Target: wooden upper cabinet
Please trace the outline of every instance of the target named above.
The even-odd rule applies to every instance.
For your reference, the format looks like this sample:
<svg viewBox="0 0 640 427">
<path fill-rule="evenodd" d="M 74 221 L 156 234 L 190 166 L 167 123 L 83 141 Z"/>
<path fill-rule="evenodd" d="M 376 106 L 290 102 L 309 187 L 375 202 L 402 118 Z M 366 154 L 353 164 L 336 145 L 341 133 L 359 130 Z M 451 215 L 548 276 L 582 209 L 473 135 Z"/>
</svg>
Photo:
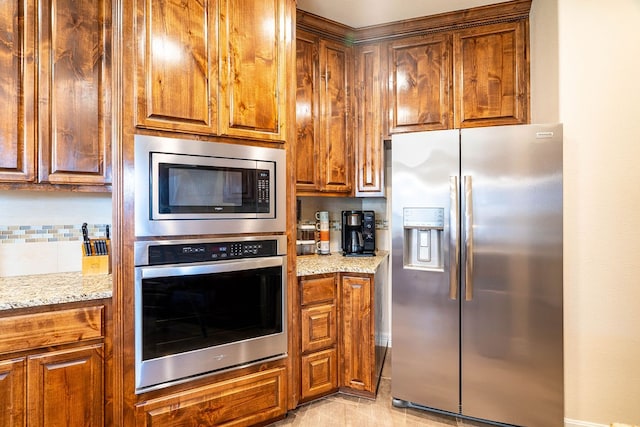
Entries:
<svg viewBox="0 0 640 427">
<path fill-rule="evenodd" d="M 206 135 L 218 135 L 272 141 L 284 141 L 287 106 L 286 87 L 288 57 L 287 50 L 291 45 L 291 33 L 288 29 L 289 0 L 190 0 L 174 3 L 157 0 L 145 0 L 140 2 L 137 18 L 138 38 L 141 42 L 136 45 L 136 90 L 137 126 Z"/>
<path fill-rule="evenodd" d="M 220 45 L 221 65 L 220 69 L 221 125 L 220 133 L 224 135 L 271 140 L 285 140 L 284 127 L 284 119 L 287 107 L 286 93 L 287 63 L 286 51 L 287 43 L 287 35 L 286 2 L 282 0 L 220 0 Z"/>
<path fill-rule="evenodd" d="M 296 153 L 296 178 L 298 194 L 351 194 L 353 189 L 353 137 L 354 131 L 352 90 L 353 82 L 353 57 L 352 48 L 341 43 L 323 39 L 317 36 L 298 30 L 297 35 L 297 47 L 296 70 L 297 77 L 296 100 L 296 124 L 297 128 Z"/>
<path fill-rule="evenodd" d="M 324 191 L 351 192 L 352 188 L 353 142 L 352 143 L 353 128 L 351 95 L 353 74 L 353 60 L 351 48 L 340 43 L 324 40 L 320 40 L 320 118 L 321 146 L 320 150 L 321 184 Z"/>
<path fill-rule="evenodd" d="M 451 127 L 453 108 L 451 100 L 452 70 L 451 33 L 443 33 L 405 38 L 389 43 L 389 113 L 390 117 L 389 132 L 394 133 L 429 130 L 444 129 Z"/>
<path fill-rule="evenodd" d="M 529 122 L 529 65 L 526 53 L 528 19 L 518 21 L 482 26 L 454 32 L 454 69 L 455 127 L 468 127 L 515 124 L 521 124 Z"/>
<path fill-rule="evenodd" d="M 318 157 L 319 153 L 316 146 L 319 136 L 318 130 L 319 124 L 318 89 L 318 38 L 298 30 L 296 44 L 296 75 L 297 79 L 296 94 L 296 181 L 298 191 L 320 191 L 319 178 L 320 174 Z"/>
<path fill-rule="evenodd" d="M 40 2 L 40 15 L 37 39 L 38 49 L 38 77 L 39 181 L 61 184 L 107 184 L 111 182 L 111 15 L 112 11 L 111 0 L 65 0 L 45 1 Z"/>
<path fill-rule="evenodd" d="M 355 145 L 355 173 L 356 185 L 355 190 L 356 196 L 384 196 L 384 161 L 383 124 L 383 90 L 382 86 L 385 74 L 382 67 L 381 48 L 379 44 L 360 46 L 356 51 L 356 111 L 357 119 Z"/>
<path fill-rule="evenodd" d="M 35 6 L 32 1 L 9 0 L 3 1 L 0 10 L 0 68 L 2 75 L 0 83 L 0 181 L 29 182 L 35 180 L 36 144 L 36 137 L 34 116 L 35 112 L 35 60 L 34 56 Z"/>
<path fill-rule="evenodd" d="M 145 0 L 140 2 L 144 9 L 144 14 L 137 14 L 138 41 L 136 54 L 137 92 L 137 124 L 144 127 L 207 134 L 217 134 L 217 79 L 218 61 L 217 38 L 217 0 L 174 2 L 167 2 L 159 0 Z"/>
</svg>

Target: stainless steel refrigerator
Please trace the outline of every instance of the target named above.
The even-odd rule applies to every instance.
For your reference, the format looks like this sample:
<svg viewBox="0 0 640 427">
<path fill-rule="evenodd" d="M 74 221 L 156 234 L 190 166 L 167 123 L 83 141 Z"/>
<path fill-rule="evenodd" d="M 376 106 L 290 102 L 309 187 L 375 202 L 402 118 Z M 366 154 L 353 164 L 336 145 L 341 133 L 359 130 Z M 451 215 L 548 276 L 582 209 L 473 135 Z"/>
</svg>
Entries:
<svg viewBox="0 0 640 427">
<path fill-rule="evenodd" d="M 424 132 L 394 135 L 392 139 L 392 388 L 393 404 L 434 410 L 503 424 L 536 427 L 563 426 L 563 238 L 562 125 L 508 126 Z"/>
</svg>

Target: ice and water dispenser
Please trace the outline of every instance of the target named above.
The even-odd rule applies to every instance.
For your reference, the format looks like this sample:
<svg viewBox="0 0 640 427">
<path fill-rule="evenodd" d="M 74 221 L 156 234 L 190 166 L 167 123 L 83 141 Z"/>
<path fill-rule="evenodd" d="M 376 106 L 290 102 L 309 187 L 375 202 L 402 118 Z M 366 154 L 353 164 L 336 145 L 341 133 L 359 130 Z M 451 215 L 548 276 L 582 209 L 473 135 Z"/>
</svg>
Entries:
<svg viewBox="0 0 640 427">
<path fill-rule="evenodd" d="M 429 270 L 444 270 L 444 264 L 443 246 L 444 240 L 444 208 L 422 207 L 403 208 L 403 224 L 404 234 L 403 238 L 404 252 L 404 268 L 411 268 Z"/>
</svg>

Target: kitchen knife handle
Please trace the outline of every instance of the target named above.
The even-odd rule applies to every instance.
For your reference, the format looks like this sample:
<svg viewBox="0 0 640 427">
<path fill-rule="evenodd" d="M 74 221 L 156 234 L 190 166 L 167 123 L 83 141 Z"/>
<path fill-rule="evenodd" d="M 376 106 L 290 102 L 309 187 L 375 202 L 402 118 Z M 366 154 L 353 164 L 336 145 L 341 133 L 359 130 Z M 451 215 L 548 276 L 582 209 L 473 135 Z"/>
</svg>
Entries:
<svg viewBox="0 0 640 427">
<path fill-rule="evenodd" d="M 473 217 L 472 176 L 465 176 L 464 179 L 465 203 L 465 282 L 465 300 L 470 302 L 473 298 Z"/>
<path fill-rule="evenodd" d="M 459 266 L 460 242 L 458 228 L 460 211 L 459 204 L 459 193 L 458 176 L 450 176 L 450 209 L 449 218 L 450 240 L 450 246 L 449 255 L 450 259 L 449 292 L 449 299 L 456 300 L 458 295 L 459 277 Z"/>
</svg>

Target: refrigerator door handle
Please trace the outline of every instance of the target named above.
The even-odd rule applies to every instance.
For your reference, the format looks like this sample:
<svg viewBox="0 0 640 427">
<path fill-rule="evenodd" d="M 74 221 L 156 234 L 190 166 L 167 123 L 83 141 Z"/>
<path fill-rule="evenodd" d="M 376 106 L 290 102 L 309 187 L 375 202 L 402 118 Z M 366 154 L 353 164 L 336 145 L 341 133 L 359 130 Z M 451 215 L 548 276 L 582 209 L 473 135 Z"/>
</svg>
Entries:
<svg viewBox="0 0 640 427">
<path fill-rule="evenodd" d="M 449 217 L 450 239 L 450 248 L 449 252 L 450 262 L 450 272 L 449 281 L 450 290 L 449 298 L 456 301 L 458 295 L 459 275 L 459 265 L 460 241 L 458 229 L 460 211 L 459 202 L 459 189 L 458 176 L 450 176 L 450 212 Z"/>
<path fill-rule="evenodd" d="M 465 218 L 464 222 L 465 226 L 464 232 L 465 238 L 465 300 L 470 302 L 473 298 L 473 214 L 472 181 L 472 176 L 465 176 L 464 179 L 465 205 Z"/>
</svg>

